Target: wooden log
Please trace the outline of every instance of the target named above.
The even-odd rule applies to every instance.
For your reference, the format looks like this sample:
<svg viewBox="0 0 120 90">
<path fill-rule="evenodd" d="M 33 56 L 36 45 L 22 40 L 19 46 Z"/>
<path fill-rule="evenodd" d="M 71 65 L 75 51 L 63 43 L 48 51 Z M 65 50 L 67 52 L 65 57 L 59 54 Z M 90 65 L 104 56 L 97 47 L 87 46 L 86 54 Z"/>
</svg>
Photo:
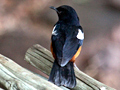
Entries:
<svg viewBox="0 0 120 90">
<path fill-rule="evenodd" d="M 49 75 L 51 70 L 54 59 L 53 58 L 50 51 L 49 51 L 43 47 L 37 44 L 27 50 L 25 57 L 25 60 L 35 67 L 43 72 L 48 75 Z M 75 68 L 73 69 L 75 69 L 75 73 L 77 80 L 77 84 L 75 88 L 71 89 L 72 90 L 115 90 L 115 89 L 108 86 L 92 78 L 81 71 Z"/>
<path fill-rule="evenodd" d="M 15 62 L 8 58 L 0 54 L 0 87 L 4 88 L 5 89 L 0 89 L 1 90 L 63 90 L 57 86 L 38 76 L 24 68 L 17 64 Z"/>
</svg>

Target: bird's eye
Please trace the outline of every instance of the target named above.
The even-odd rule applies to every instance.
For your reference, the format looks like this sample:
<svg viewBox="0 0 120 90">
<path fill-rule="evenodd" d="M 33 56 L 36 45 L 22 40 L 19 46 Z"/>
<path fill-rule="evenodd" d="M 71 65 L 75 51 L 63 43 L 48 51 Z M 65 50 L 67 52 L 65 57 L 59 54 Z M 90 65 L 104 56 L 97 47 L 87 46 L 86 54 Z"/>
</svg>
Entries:
<svg viewBox="0 0 120 90">
<path fill-rule="evenodd" d="M 61 11 L 57 12 L 60 14 L 63 12 Z"/>
</svg>

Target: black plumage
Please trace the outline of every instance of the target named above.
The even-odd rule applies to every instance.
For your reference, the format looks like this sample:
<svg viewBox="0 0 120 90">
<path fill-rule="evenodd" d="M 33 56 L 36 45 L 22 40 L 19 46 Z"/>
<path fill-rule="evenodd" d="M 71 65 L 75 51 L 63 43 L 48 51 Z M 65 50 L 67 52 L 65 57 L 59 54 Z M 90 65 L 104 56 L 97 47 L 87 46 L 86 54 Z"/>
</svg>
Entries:
<svg viewBox="0 0 120 90">
<path fill-rule="evenodd" d="M 76 80 L 74 72 L 73 65 L 74 62 L 70 62 L 70 61 L 74 55 L 75 55 L 79 48 L 83 43 L 83 39 L 76 38 L 79 32 L 80 29 L 83 34 L 83 32 L 82 27 L 80 25 L 78 16 L 75 10 L 71 7 L 66 5 L 61 5 L 63 6 L 57 7 L 59 8 L 51 7 L 53 9 L 57 12 L 59 19 L 57 23 L 55 24 L 54 29 L 52 33 L 52 37 L 51 38 L 53 51 L 55 55 L 55 59 L 52 70 L 50 75 L 49 80 L 50 81 L 59 86 L 63 85 L 64 86 L 71 88 L 75 87 L 76 83 Z"/>
</svg>

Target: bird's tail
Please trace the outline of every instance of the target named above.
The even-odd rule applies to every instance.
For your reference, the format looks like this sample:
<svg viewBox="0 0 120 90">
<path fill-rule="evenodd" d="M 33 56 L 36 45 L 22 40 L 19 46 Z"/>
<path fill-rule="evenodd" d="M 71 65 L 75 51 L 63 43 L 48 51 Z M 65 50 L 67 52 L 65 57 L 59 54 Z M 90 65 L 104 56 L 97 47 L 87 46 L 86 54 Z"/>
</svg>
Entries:
<svg viewBox="0 0 120 90">
<path fill-rule="evenodd" d="M 57 60 L 55 60 L 53 64 L 53 66 L 50 74 L 49 81 L 57 85 L 58 86 L 63 86 L 67 87 L 72 88 L 76 86 L 76 80 L 73 66 L 73 62 L 68 62 L 68 64 L 63 67 L 60 66 L 57 62 Z"/>
</svg>

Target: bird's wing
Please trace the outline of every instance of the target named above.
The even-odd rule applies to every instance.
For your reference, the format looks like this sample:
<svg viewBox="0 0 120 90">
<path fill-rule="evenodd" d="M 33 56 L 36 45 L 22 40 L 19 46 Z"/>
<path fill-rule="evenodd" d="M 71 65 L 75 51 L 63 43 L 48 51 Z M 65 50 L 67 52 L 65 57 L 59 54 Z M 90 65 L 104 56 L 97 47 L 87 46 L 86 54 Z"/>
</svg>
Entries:
<svg viewBox="0 0 120 90">
<path fill-rule="evenodd" d="M 71 35 L 71 38 L 67 38 L 63 47 L 63 51 L 62 52 L 63 56 L 62 57 L 61 66 L 65 66 L 72 58 L 76 53 L 78 50 L 81 45 L 82 47 L 84 37 L 84 33 L 80 30 L 82 29 L 78 29 L 78 31 L 76 35 L 75 34 L 75 38 L 74 36 L 72 37 Z M 73 35 L 74 35 L 74 34 L 73 33 Z"/>
<path fill-rule="evenodd" d="M 84 37 L 84 35 L 82 31 L 81 33 L 81 29 L 77 29 L 77 33 L 75 32 L 70 35 L 66 38 L 66 36 L 64 35 L 65 34 L 58 31 L 61 29 L 59 25 L 56 25 L 53 30 L 51 39 L 52 41 L 52 45 L 53 51 L 57 60 L 57 62 L 58 62 L 60 66 L 65 66 L 71 59 L 76 53 L 80 46 L 82 46 Z"/>
<path fill-rule="evenodd" d="M 55 55 L 53 56 L 57 57 L 55 59 L 59 62 L 57 63 L 61 63 L 62 59 L 62 53 L 63 47 L 65 43 L 65 35 L 58 30 L 62 29 L 60 27 L 60 25 L 55 25 L 54 29 L 53 30 L 51 39 L 52 43 L 51 42 L 52 46 L 53 52 Z"/>
</svg>

